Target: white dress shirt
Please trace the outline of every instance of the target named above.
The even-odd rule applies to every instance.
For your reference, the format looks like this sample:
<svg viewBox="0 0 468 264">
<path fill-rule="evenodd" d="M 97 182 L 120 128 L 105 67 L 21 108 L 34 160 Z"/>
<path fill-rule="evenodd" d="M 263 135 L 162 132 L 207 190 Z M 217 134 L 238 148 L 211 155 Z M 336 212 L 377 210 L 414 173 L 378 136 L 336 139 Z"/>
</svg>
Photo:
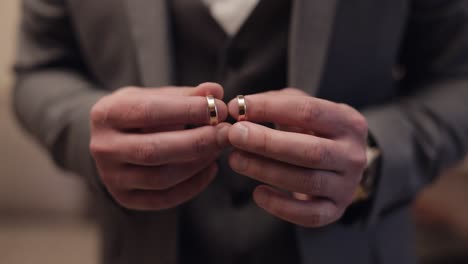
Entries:
<svg viewBox="0 0 468 264">
<path fill-rule="evenodd" d="M 208 7 L 212 16 L 220 25 L 229 36 L 235 35 L 240 28 L 247 19 L 260 0 L 202 0 Z"/>
</svg>

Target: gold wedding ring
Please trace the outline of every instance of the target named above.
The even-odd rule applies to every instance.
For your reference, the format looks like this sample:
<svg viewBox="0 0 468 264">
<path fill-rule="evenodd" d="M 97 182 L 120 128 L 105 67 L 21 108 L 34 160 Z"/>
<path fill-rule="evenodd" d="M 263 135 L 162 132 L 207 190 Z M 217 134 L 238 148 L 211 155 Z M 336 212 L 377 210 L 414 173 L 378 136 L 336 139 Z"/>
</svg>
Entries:
<svg viewBox="0 0 468 264">
<path fill-rule="evenodd" d="M 247 113 L 247 106 L 246 101 L 243 95 L 238 95 L 237 98 L 239 110 L 238 111 L 238 121 L 246 121 L 247 119 L 246 115 Z"/>
<path fill-rule="evenodd" d="M 209 119 L 210 125 L 217 125 L 218 123 L 218 113 L 215 100 L 213 96 L 211 95 L 206 96 L 208 107 Z"/>
</svg>

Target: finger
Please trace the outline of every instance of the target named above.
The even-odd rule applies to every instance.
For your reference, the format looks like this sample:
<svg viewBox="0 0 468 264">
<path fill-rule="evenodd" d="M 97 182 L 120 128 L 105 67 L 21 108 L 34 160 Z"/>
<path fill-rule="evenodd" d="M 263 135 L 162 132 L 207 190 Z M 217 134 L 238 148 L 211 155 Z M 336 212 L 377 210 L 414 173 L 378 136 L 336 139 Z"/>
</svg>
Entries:
<svg viewBox="0 0 468 264">
<path fill-rule="evenodd" d="M 176 89 L 172 88 L 157 88 L 159 92 L 167 94 L 183 96 L 202 96 L 204 97 L 209 95 L 213 95 L 213 97 L 222 100 L 224 96 L 224 89 L 220 84 L 211 82 L 206 82 L 201 84 L 196 87 L 177 87 Z"/>
<path fill-rule="evenodd" d="M 280 162 L 243 152 L 234 152 L 229 159 L 229 163 L 233 170 L 241 174 L 249 177 L 261 182 L 292 192 L 296 192 L 321 197 L 325 197 L 339 204 L 346 204 L 351 200 L 358 183 L 357 179 L 346 178 L 331 171 L 315 170 L 299 167 Z"/>
<path fill-rule="evenodd" d="M 173 187 L 178 184 L 187 180 L 207 167 L 216 160 L 217 156 L 210 156 L 208 157 L 204 157 L 192 162 L 176 164 L 171 164 L 153 167 L 145 166 L 139 166 L 128 164 L 123 164 L 112 171 L 107 176 L 103 175 L 102 179 L 106 186 L 119 190 L 165 190 Z"/>
<path fill-rule="evenodd" d="M 324 199 L 316 199 L 309 201 L 304 201 L 298 200 L 285 193 L 268 186 L 262 185 L 256 188 L 254 192 L 254 199 L 258 206 L 262 208 L 271 214 L 276 216 L 286 221 L 305 227 L 321 227 L 332 223 L 338 220 L 343 213 L 344 209 L 339 208 L 331 201 Z"/>
<path fill-rule="evenodd" d="M 90 148 L 95 159 L 102 160 L 110 160 L 137 165 L 148 166 L 157 166 L 172 163 L 180 163 L 193 161 L 201 157 L 217 153 L 225 147 L 228 130 L 228 125 L 224 123 L 214 126 L 205 126 L 187 130 L 164 132 L 152 134 L 107 133 L 102 135 L 106 139 L 93 138 Z"/>
<path fill-rule="evenodd" d="M 287 94 L 279 92 L 268 92 L 270 93 L 257 94 L 245 96 L 247 107 L 246 117 L 248 121 L 255 122 L 271 122 L 276 124 L 302 128 L 306 130 L 310 130 L 322 135 L 333 137 L 347 133 L 350 129 L 361 129 L 360 125 L 366 120 L 356 120 L 361 116 L 349 107 L 313 97 Z M 237 120 L 239 108 L 236 98 L 228 103 L 229 114 Z"/>
<path fill-rule="evenodd" d="M 144 93 L 148 95 L 152 95 L 156 94 L 161 95 L 184 96 L 202 96 L 213 95 L 213 97 L 222 100 L 224 95 L 223 87 L 219 83 L 205 82 L 195 87 L 185 86 L 170 86 L 154 88 L 134 87 L 126 87 L 119 90 L 120 93 L 129 94 Z"/>
<path fill-rule="evenodd" d="M 345 149 L 333 140 L 302 134 L 275 130 L 256 124 L 249 122 L 238 122 L 231 127 L 229 131 L 229 140 L 232 145 L 237 148 L 244 151 L 253 153 L 280 161 L 308 168 L 325 170 L 342 171 L 346 169 L 350 166 L 355 166 L 347 156 Z"/>
<path fill-rule="evenodd" d="M 106 123 L 111 126 L 120 129 L 129 129 L 149 127 L 178 125 L 197 124 L 209 124 L 209 117 L 207 100 L 205 97 L 197 96 L 186 97 L 180 96 L 173 96 L 153 94 L 149 95 L 143 94 L 136 94 L 132 96 L 119 97 L 106 109 L 105 118 Z M 217 109 L 219 122 L 225 121 L 227 115 L 227 110 L 225 104 L 221 100 L 215 99 Z"/>
<path fill-rule="evenodd" d="M 136 190 L 134 191 L 118 192 L 113 195 L 121 205 L 127 208 L 137 210 L 160 210 L 172 208 L 177 206 L 192 199 L 209 185 L 209 184 L 215 177 L 218 169 L 216 164 L 213 164 L 188 180 L 181 183 L 168 190 L 160 191 Z"/>
</svg>

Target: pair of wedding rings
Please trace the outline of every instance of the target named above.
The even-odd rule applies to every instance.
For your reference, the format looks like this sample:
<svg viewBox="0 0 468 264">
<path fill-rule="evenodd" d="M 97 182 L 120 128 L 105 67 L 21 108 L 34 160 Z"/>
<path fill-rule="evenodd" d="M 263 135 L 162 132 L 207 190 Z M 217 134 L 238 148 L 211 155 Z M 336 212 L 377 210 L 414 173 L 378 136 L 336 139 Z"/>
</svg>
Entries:
<svg viewBox="0 0 468 264">
<path fill-rule="evenodd" d="M 215 98 L 211 95 L 207 95 L 209 96 L 206 96 L 208 106 L 209 120 L 210 125 L 217 125 L 219 122 L 218 117 L 218 113 L 215 101 Z M 243 95 L 239 95 L 235 98 L 237 98 L 238 106 L 238 116 L 237 120 L 240 121 L 244 121 L 248 118 L 246 118 L 247 110 L 247 106 L 246 101 Z"/>
</svg>

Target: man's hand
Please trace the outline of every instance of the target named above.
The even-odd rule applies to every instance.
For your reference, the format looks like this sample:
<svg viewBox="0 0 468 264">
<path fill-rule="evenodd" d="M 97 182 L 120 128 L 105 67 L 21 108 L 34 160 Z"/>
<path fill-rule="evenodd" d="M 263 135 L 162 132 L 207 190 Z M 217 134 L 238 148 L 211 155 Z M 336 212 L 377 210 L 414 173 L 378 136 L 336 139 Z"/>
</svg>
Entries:
<svg viewBox="0 0 468 264">
<path fill-rule="evenodd" d="M 219 120 L 224 121 L 227 116 L 227 107 L 221 100 L 223 96 L 223 88 L 218 84 L 206 83 L 194 88 L 170 87 L 157 89 L 123 88 L 97 102 L 91 110 L 91 137 L 90 150 L 96 162 L 101 180 L 116 201 L 126 208 L 140 210 L 159 210 L 174 207 L 192 198 L 203 190 L 217 174 L 216 160 L 222 149 L 227 143 L 228 124 L 222 123 L 216 126 L 205 126 L 209 123 L 206 96 L 210 94 L 216 98 Z M 192 129 L 184 129 L 187 125 L 198 126 Z"/>
<path fill-rule="evenodd" d="M 247 108 L 247 121 L 234 124 L 229 130 L 229 141 L 237 150 L 230 156 L 230 165 L 237 172 L 267 184 L 258 186 L 254 192 L 254 199 L 258 205 L 270 213 L 287 221 L 306 227 L 320 227 L 338 220 L 352 201 L 354 193 L 361 179 L 366 163 L 367 122 L 361 114 L 349 106 L 311 97 L 301 91 L 289 88 L 284 90 L 246 96 Z M 236 118 L 238 109 L 237 100 L 229 102 L 229 113 Z M 282 130 L 269 129 L 253 122 L 273 122 Z"/>
</svg>

